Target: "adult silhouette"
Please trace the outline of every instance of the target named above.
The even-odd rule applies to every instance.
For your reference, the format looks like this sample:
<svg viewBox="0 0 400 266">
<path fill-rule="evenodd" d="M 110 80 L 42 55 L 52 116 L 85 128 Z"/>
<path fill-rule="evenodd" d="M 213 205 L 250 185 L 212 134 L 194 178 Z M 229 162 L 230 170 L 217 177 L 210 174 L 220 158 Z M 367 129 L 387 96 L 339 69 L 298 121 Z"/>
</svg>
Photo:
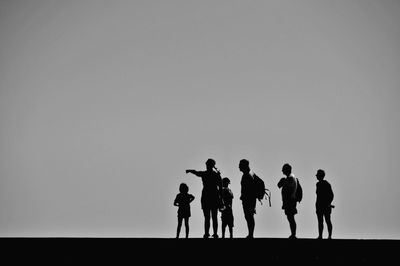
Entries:
<svg viewBox="0 0 400 266">
<path fill-rule="evenodd" d="M 317 172 L 316 177 L 319 180 L 316 184 L 316 211 L 318 222 L 318 239 L 322 239 L 324 224 L 324 218 L 327 225 L 328 231 L 328 239 L 331 239 L 332 235 L 331 211 L 333 207 L 332 203 L 334 196 L 331 186 L 328 181 L 324 180 L 325 176 L 325 171 L 320 168 Z"/>
<path fill-rule="evenodd" d="M 291 232 L 290 239 L 296 239 L 296 227 L 295 214 L 297 214 L 296 204 L 297 204 L 296 196 L 297 184 L 297 180 L 292 173 L 292 167 L 288 164 L 283 164 L 282 171 L 285 177 L 281 178 L 278 184 L 278 188 L 281 188 L 282 200 L 282 208 L 287 217 L 289 224 Z"/>
<path fill-rule="evenodd" d="M 245 159 L 241 159 L 239 163 L 239 169 L 243 174 L 241 180 L 241 194 L 240 198 L 242 202 L 243 210 L 244 214 L 247 224 L 248 230 L 248 234 L 246 238 L 253 238 L 254 234 L 255 224 L 254 215 L 256 212 L 256 189 L 254 180 L 254 176 L 250 172 L 249 161 Z"/>
<path fill-rule="evenodd" d="M 210 224 L 210 217 L 212 218 L 213 226 L 213 237 L 218 239 L 218 221 L 217 219 L 218 209 L 221 205 L 221 194 L 222 184 L 220 172 L 215 168 L 216 162 L 212 159 L 208 159 L 205 164 L 206 164 L 206 171 L 198 171 L 190 169 L 186 170 L 186 173 L 191 173 L 199 177 L 201 177 L 203 185 L 202 193 L 201 198 L 201 206 L 203 211 L 204 217 L 204 228 L 205 232 L 203 237 L 207 238 L 211 235 L 209 234 Z"/>
</svg>

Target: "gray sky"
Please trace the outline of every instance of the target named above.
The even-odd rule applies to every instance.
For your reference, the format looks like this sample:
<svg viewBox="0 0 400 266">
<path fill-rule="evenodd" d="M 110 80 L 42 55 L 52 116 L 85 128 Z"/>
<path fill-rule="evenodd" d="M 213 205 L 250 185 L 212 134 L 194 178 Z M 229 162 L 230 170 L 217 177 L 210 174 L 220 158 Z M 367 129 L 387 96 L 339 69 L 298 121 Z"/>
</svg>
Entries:
<svg viewBox="0 0 400 266">
<path fill-rule="evenodd" d="M 396 1 L 281 1 L 0 1 L 0 236 L 92 236 L 175 237 L 177 208 L 172 204 L 181 182 L 186 182 L 196 199 L 192 204 L 191 237 L 201 237 L 203 233 L 203 218 L 200 206 L 201 180 L 184 172 L 186 168 L 205 169 L 206 158 L 214 158 L 223 174 L 231 179 L 234 194 L 235 236 L 244 237 L 247 231 L 239 197 L 241 174 L 238 169 L 239 159 L 249 158 L 251 168 L 263 178 L 272 192 L 272 207 L 257 205 L 255 236 L 260 237 L 288 237 L 289 227 L 281 207 L 280 192 L 276 185 L 282 176 L 281 167 L 286 162 L 292 164 L 294 173 L 302 182 L 304 197 L 296 217 L 299 237 L 317 237 L 317 222 L 315 212 L 315 172 L 324 168 L 335 193 L 335 208 L 332 215 L 335 238 L 400 238 L 399 180 L 400 136 L 399 108 L 400 92 L 400 3 Z"/>
</svg>

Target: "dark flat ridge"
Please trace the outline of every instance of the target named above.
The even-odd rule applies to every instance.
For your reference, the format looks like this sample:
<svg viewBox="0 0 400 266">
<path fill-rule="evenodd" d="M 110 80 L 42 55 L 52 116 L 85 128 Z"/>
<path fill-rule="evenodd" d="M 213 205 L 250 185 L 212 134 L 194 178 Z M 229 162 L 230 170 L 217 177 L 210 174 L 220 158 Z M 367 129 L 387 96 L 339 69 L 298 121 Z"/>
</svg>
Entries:
<svg viewBox="0 0 400 266">
<path fill-rule="evenodd" d="M 231 263 L 262 264 L 293 262 L 304 263 L 319 263 L 341 265 L 345 263 L 364 263 L 377 262 L 382 263 L 396 261 L 400 253 L 400 240 L 358 239 L 334 239 L 330 240 L 304 239 L 293 240 L 278 238 L 261 238 L 247 239 L 243 238 L 225 239 L 209 239 L 193 238 L 185 239 L 163 238 L 135 238 L 79 237 L 10 238 L 6 237 L 0 239 L 3 258 L 11 259 L 14 265 L 19 262 L 27 262 L 50 263 L 54 265 L 75 265 L 79 263 L 92 264 L 97 263 L 122 264 L 127 265 L 132 264 L 145 265 L 157 263 L 180 265 L 197 264 L 222 264 Z"/>
</svg>

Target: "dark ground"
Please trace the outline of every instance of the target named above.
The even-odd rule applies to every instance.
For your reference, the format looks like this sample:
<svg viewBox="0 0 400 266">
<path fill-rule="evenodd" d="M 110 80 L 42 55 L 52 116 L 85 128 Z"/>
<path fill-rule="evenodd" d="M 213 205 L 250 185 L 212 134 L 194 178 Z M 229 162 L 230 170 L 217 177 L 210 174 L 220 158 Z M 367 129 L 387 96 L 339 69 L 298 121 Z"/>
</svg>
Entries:
<svg viewBox="0 0 400 266">
<path fill-rule="evenodd" d="M 80 264 L 91 265 L 102 263 L 109 265 L 151 265 L 155 264 L 174 265 L 191 265 L 224 264 L 271 265 L 293 262 L 324 265 L 328 264 L 341 265 L 351 263 L 359 265 L 372 262 L 379 263 L 395 263 L 400 255 L 400 240 L 331 240 L 299 239 L 295 240 L 266 238 L 244 239 L 172 239 L 150 238 L 0 238 L 2 260 L 9 260 L 9 265 L 28 264 L 35 263 L 57 265 L 76 265 Z"/>
</svg>

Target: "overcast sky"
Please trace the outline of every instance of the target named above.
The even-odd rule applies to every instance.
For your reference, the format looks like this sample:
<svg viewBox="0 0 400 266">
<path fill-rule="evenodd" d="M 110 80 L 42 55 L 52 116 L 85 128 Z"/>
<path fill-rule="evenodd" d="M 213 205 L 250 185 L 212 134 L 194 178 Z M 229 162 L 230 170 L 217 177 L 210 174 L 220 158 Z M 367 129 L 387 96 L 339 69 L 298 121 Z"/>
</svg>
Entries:
<svg viewBox="0 0 400 266">
<path fill-rule="evenodd" d="M 304 188 L 304 198 L 297 211 L 298 237 L 316 237 L 318 232 L 315 211 L 315 172 L 323 168 L 335 194 L 332 218 L 335 238 L 400 238 L 400 162 L 400 106 L 400 3 L 396 1 L 343 0 L 267 1 L 25 1 L 2 0 L 0 4 L 0 236 L 70 236 L 175 237 L 177 208 L 172 205 L 180 183 L 185 181 L 196 198 L 192 204 L 191 237 L 201 237 L 203 233 L 203 216 L 200 206 L 201 180 L 193 175 L 185 175 L 185 168 L 204 170 L 207 158 L 214 158 L 223 175 L 231 179 L 234 196 L 235 236 L 244 238 L 248 231 L 239 199 L 241 174 L 238 169 L 239 160 L 244 158 L 272 191 L 272 207 L 257 205 L 255 237 L 289 237 L 289 226 L 282 210 L 280 192 L 276 185 L 282 176 L 281 166 L 289 162 Z"/>
</svg>

